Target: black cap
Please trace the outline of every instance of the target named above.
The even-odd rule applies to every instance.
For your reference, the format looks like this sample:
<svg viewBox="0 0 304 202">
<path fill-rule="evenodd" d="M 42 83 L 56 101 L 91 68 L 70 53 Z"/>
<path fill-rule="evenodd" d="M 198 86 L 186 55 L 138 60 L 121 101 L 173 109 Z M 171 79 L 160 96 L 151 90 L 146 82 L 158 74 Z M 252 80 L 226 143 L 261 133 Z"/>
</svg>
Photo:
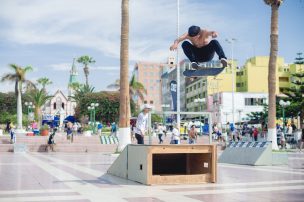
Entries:
<svg viewBox="0 0 304 202">
<path fill-rule="evenodd" d="M 190 27 L 189 27 L 188 31 L 188 35 L 191 37 L 197 36 L 200 32 L 200 27 L 194 25 Z"/>
</svg>

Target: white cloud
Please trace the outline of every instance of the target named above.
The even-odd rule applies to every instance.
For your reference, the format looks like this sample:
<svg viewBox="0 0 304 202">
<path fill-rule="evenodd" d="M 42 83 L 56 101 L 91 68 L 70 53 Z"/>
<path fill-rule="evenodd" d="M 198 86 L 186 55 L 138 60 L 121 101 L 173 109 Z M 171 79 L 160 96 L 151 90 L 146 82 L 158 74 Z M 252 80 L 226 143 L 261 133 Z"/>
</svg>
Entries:
<svg viewBox="0 0 304 202">
<path fill-rule="evenodd" d="M 53 69 L 55 71 L 70 71 L 71 67 L 71 63 L 60 63 L 56 64 L 52 64 L 48 66 Z"/>
<path fill-rule="evenodd" d="M 109 0 L 60 0 L 44 1 L 34 0 L 25 2 L 22 0 L 2 0 L 2 4 L 0 10 L 0 19 L 4 19 L 10 25 L 8 29 L 0 30 L 0 36 L 21 44 L 58 44 L 69 45 L 93 49 L 102 52 L 105 56 L 119 58 L 120 38 L 120 7 L 121 0 Z M 134 61 L 139 60 L 144 60 L 155 61 L 164 60 L 168 55 L 168 49 L 170 44 L 176 36 L 176 1 L 160 0 L 151 1 L 149 0 L 130 1 L 130 60 Z M 228 27 L 231 20 L 222 18 L 218 13 L 225 10 L 218 4 L 210 6 L 206 3 L 185 0 L 181 1 L 180 22 L 180 29 L 183 33 L 190 24 L 206 25 L 211 28 L 219 28 L 224 31 Z M 237 24 L 242 24 L 239 20 Z"/>
</svg>

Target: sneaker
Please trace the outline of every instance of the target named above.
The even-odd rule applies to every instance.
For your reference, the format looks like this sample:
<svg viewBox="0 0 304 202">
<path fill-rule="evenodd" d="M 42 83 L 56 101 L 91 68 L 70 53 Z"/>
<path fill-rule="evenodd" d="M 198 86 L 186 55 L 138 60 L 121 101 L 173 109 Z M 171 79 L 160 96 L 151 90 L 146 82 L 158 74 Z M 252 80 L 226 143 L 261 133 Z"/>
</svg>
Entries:
<svg viewBox="0 0 304 202">
<path fill-rule="evenodd" d="M 226 58 L 221 58 L 220 60 L 222 65 L 224 68 L 227 67 L 228 63 Z"/>
<path fill-rule="evenodd" d="M 199 67 L 198 63 L 194 62 L 192 62 L 191 65 L 192 68 L 197 70 Z"/>
</svg>

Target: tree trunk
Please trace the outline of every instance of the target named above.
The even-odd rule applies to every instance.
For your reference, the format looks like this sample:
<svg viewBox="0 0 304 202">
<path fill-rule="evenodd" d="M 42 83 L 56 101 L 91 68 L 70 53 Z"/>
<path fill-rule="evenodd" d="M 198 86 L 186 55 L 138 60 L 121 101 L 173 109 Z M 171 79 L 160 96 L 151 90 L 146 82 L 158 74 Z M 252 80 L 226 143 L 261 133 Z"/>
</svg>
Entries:
<svg viewBox="0 0 304 202">
<path fill-rule="evenodd" d="M 304 122 L 303 124 L 304 116 L 304 110 L 302 110 L 300 114 L 299 120 L 302 133 L 301 139 L 304 134 Z"/>
<path fill-rule="evenodd" d="M 277 140 L 276 125 L 276 71 L 277 60 L 278 46 L 278 11 L 279 7 L 278 6 L 273 4 L 271 7 L 271 31 L 270 40 L 271 44 L 270 51 L 269 63 L 268 80 L 269 103 L 268 122 L 268 140 L 273 142 L 272 143 L 272 149 L 277 150 L 278 150 Z"/>
<path fill-rule="evenodd" d="M 17 128 L 18 130 L 22 130 L 23 129 L 22 124 L 22 106 L 21 93 L 21 89 L 22 87 L 20 81 L 18 81 L 17 84 L 18 88 L 17 89 Z"/>
<path fill-rule="evenodd" d="M 121 32 L 121 36 L 120 59 L 120 104 L 119 127 L 119 142 L 118 151 L 122 151 L 125 146 L 131 142 L 130 139 L 130 102 L 128 74 L 129 72 L 128 63 L 129 63 L 128 59 L 129 39 L 129 0 L 122 0 L 122 8 L 121 6 L 122 11 Z"/>
<path fill-rule="evenodd" d="M 41 111 L 40 107 L 36 106 L 35 107 L 35 120 L 37 120 L 37 124 L 39 128 L 41 127 L 42 119 Z"/>
<path fill-rule="evenodd" d="M 89 71 L 87 66 L 84 67 L 84 71 L 86 82 L 87 87 L 89 85 L 88 80 Z"/>
</svg>

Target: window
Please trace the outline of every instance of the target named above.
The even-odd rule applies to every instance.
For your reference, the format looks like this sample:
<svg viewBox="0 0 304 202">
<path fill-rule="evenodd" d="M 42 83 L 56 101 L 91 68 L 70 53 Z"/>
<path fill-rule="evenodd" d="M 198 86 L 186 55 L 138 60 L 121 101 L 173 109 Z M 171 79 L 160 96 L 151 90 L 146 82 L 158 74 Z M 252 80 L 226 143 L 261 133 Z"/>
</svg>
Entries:
<svg viewBox="0 0 304 202">
<path fill-rule="evenodd" d="M 192 85 L 190 88 L 190 93 L 192 90 Z"/>
<path fill-rule="evenodd" d="M 196 83 L 194 86 L 194 90 L 196 90 Z"/>
<path fill-rule="evenodd" d="M 289 78 L 287 77 L 279 77 L 279 82 L 289 82 Z"/>
<path fill-rule="evenodd" d="M 236 72 L 237 77 L 238 76 L 241 76 L 242 74 L 242 72 Z"/>
<path fill-rule="evenodd" d="M 280 93 L 283 93 L 286 89 L 287 88 L 282 88 L 284 87 L 280 88 L 279 89 Z"/>
<path fill-rule="evenodd" d="M 53 109 L 56 109 L 56 103 L 53 103 Z"/>
<path fill-rule="evenodd" d="M 65 105 L 66 104 L 62 103 L 62 109 L 64 109 Z"/>
<path fill-rule="evenodd" d="M 154 103 L 152 99 L 150 102 L 150 104 L 153 104 Z"/>
<path fill-rule="evenodd" d="M 201 84 L 202 83 L 198 83 L 198 88 L 200 88 Z"/>
<path fill-rule="evenodd" d="M 147 101 L 145 99 L 144 104 L 147 104 Z"/>
<path fill-rule="evenodd" d="M 266 99 L 264 98 L 245 98 L 245 105 L 248 106 L 256 106 L 266 104 Z"/>
<path fill-rule="evenodd" d="M 241 83 L 236 83 L 236 87 L 241 87 Z"/>
<path fill-rule="evenodd" d="M 188 93 L 188 88 L 186 88 L 186 93 Z"/>
</svg>

